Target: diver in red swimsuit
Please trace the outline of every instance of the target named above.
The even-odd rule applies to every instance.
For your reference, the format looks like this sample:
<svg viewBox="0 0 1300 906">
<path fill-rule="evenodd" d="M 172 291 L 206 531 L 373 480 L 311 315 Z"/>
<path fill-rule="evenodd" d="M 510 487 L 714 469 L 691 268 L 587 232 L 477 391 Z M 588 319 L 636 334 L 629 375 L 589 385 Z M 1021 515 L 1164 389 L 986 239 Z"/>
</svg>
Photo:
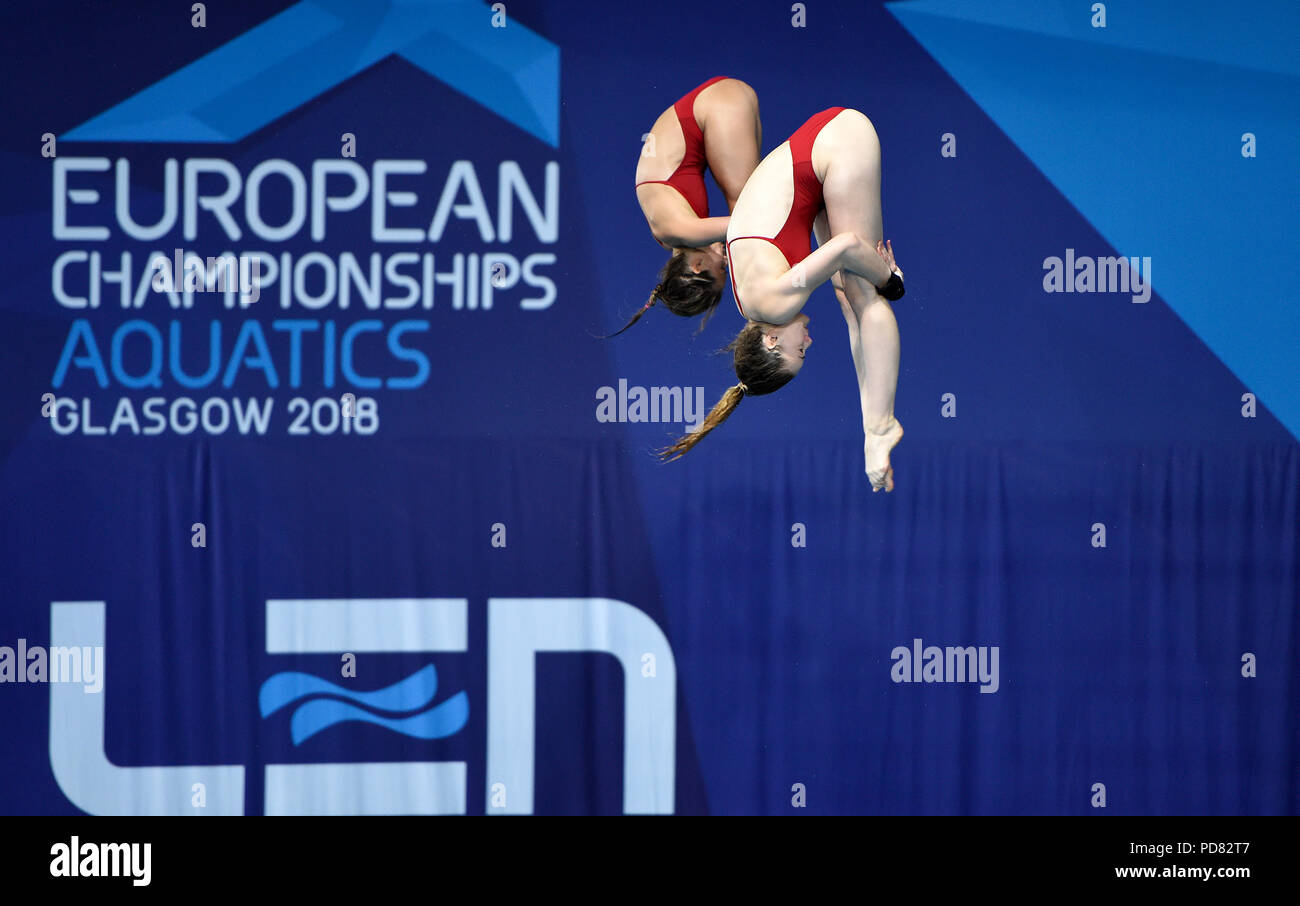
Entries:
<svg viewBox="0 0 1300 906">
<path fill-rule="evenodd" d="M 703 132 L 694 113 L 695 102 L 702 92 L 720 82 L 727 81 L 727 77 L 718 76 L 705 82 L 677 101 L 672 108 L 683 136 L 685 147 L 679 164 L 667 179 L 648 179 L 637 182 L 635 186 L 657 184 L 670 186 L 680 194 L 700 220 L 709 217 L 707 191 L 704 181 L 704 174 L 708 167 L 705 151 L 705 141 Z"/>
<path fill-rule="evenodd" d="M 645 138 L 636 173 L 637 197 L 654 239 L 672 253 L 648 302 L 612 337 L 631 326 L 658 300 L 675 314 L 690 317 L 713 312 L 725 286 L 725 239 L 729 217 L 709 216 L 705 171 L 711 171 L 731 210 L 749 176 L 758 164 L 761 130 L 756 94 L 744 81 L 718 76 L 695 88 L 660 115 Z"/>
<path fill-rule="evenodd" d="M 758 239 L 772 244 L 782 255 L 788 267 L 792 267 L 807 258 L 812 251 L 811 240 L 815 220 L 823 209 L 823 186 L 812 166 L 812 148 L 821 130 L 847 108 L 833 107 L 816 114 L 804 123 L 788 140 L 792 164 L 792 178 L 793 196 L 788 215 L 780 229 L 773 236 L 728 236 L 726 248 L 729 257 L 732 243 L 747 239 Z M 745 314 L 733 277 L 732 286 L 738 308 L 743 318 Z"/>
<path fill-rule="evenodd" d="M 747 324 L 730 346 L 739 383 L 729 388 L 698 430 L 683 437 L 662 453 L 665 460 L 680 457 L 732 413 L 743 397 L 773 393 L 798 374 L 811 341 L 803 308 L 814 288 L 831 280 L 848 327 L 863 417 L 865 468 L 874 490 L 892 491 L 894 485 L 889 453 L 904 433 L 893 412 L 899 360 L 898 327 L 889 303 L 903 296 L 902 274 L 893 257 L 892 244 L 884 242 L 880 198 L 880 144 L 871 120 L 856 110 L 835 107 L 816 114 L 757 166 L 732 210 L 726 248 L 733 293 Z M 812 251 L 810 233 L 817 235 L 818 249 Z"/>
</svg>

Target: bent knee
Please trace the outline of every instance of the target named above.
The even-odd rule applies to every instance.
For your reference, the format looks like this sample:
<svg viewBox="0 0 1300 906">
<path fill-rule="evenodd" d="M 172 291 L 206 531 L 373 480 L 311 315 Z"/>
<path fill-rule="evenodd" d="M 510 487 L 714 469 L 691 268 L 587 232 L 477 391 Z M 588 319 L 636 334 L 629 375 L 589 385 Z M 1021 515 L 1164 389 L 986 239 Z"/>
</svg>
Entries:
<svg viewBox="0 0 1300 906">
<path fill-rule="evenodd" d="M 870 129 L 873 133 L 875 130 L 874 125 L 867 115 L 855 108 L 845 108 L 836 118 L 837 122 L 843 120 L 860 128 L 864 127 Z"/>
<path fill-rule="evenodd" d="M 748 83 L 739 79 L 729 78 L 717 86 L 724 90 L 729 97 L 753 110 L 758 110 L 758 100 L 756 92 Z"/>
<path fill-rule="evenodd" d="M 861 309 L 879 302 L 885 302 L 884 297 L 880 295 L 876 287 L 868 280 L 858 274 L 839 272 L 842 276 L 841 285 L 846 296 L 855 307 Z"/>
<path fill-rule="evenodd" d="M 845 155 L 878 162 L 880 154 L 880 140 L 873 123 L 864 113 L 852 108 L 846 108 L 831 123 L 838 157 Z"/>
</svg>

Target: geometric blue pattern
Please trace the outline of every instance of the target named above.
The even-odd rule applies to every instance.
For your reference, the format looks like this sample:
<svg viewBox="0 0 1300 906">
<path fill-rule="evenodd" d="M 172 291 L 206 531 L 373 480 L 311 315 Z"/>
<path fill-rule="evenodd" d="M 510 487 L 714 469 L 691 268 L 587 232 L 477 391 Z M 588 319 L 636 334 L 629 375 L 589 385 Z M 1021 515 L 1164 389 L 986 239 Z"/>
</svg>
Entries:
<svg viewBox="0 0 1300 906">
<path fill-rule="evenodd" d="M 554 147 L 559 147 L 559 48 L 519 23 L 508 19 L 505 28 L 492 27 L 492 8 L 474 0 L 304 0 L 65 134 L 69 140 L 156 142 L 233 142 L 241 139 L 392 54 L 399 56 Z"/>
<path fill-rule="evenodd" d="M 1110 249 L 1076 249 L 1077 254 L 1151 257 L 1153 290 L 1295 437 L 1300 438 L 1300 263 L 1293 237 L 1295 199 L 1300 198 L 1300 169 L 1295 163 L 1300 141 L 1300 3 L 1243 0 L 1224 6 L 1214 0 L 1151 0 L 1138 4 L 1108 3 L 1106 28 L 1092 28 L 1090 2 L 912 0 L 885 4 L 889 11 L 1097 230 Z M 1242 157 L 1242 134 L 1256 135 L 1257 158 Z M 1148 308 L 1134 304 L 1132 317 L 1141 318 Z M 1086 297 L 1074 296 L 1071 304 L 1087 304 Z M 1042 249 L 1044 257 L 1064 250 Z"/>
</svg>

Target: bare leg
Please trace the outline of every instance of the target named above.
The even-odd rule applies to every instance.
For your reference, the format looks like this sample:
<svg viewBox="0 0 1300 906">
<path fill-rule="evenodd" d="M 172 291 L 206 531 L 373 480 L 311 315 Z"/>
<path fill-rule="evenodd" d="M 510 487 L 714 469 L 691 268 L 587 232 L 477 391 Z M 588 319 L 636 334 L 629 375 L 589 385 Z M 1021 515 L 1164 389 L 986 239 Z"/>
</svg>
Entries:
<svg viewBox="0 0 1300 906">
<path fill-rule="evenodd" d="M 865 468 L 874 490 L 892 491 L 894 485 L 889 453 L 902 438 L 903 430 L 893 412 L 900 357 L 900 343 L 896 319 L 888 301 L 882 298 L 868 282 L 853 274 L 843 273 L 846 303 L 857 317 L 859 333 L 859 356 L 862 364 L 858 371 L 861 408 L 863 421 Z"/>
<path fill-rule="evenodd" d="M 853 273 L 840 272 L 844 301 L 858 320 L 858 342 L 854 365 L 860 357 L 859 386 L 863 421 L 865 468 L 875 490 L 893 490 L 893 479 L 888 455 L 904 433 L 893 413 L 900 358 L 899 332 L 892 308 L 868 281 Z M 820 139 L 814 155 L 826 157 L 824 195 L 830 233 L 855 232 L 872 245 L 883 236 L 880 196 L 880 146 L 869 120 L 857 113 L 845 113 L 828 127 L 830 141 L 823 145 Z"/>
<path fill-rule="evenodd" d="M 852 357 L 859 387 L 865 383 L 865 367 L 862 356 L 860 330 L 858 316 L 846 294 L 844 282 L 845 272 L 841 270 L 834 273 L 831 278 L 831 283 L 847 325 Z M 825 244 L 830 235 L 826 211 L 823 209 L 814 222 L 814 233 L 819 246 Z"/>
<path fill-rule="evenodd" d="M 704 130 L 706 158 L 710 169 L 726 199 L 729 211 L 733 209 L 741 190 L 760 161 L 761 127 L 757 96 L 748 84 L 736 79 L 730 79 L 705 90 L 710 93 L 710 110 Z"/>
</svg>

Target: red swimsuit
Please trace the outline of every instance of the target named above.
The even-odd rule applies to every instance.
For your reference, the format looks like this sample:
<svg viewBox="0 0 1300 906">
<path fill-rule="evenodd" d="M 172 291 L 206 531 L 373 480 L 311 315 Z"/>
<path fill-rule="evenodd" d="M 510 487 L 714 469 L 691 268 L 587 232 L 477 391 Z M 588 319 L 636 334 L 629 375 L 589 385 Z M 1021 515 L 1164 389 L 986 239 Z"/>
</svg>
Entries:
<svg viewBox="0 0 1300 906">
<path fill-rule="evenodd" d="M 648 180 L 635 184 L 639 186 L 647 183 L 667 185 L 675 189 L 688 203 L 699 218 L 708 218 L 708 201 L 704 175 L 708 165 L 705 154 L 704 135 L 694 117 L 693 108 L 697 96 L 706 88 L 730 77 L 720 76 L 705 82 L 677 101 L 673 106 L 681 127 L 685 144 L 685 151 L 681 162 L 673 173 L 665 180 Z"/>
<path fill-rule="evenodd" d="M 814 221 L 823 208 L 823 187 L 813 169 L 811 158 L 814 143 L 822 128 L 846 108 L 833 107 L 813 115 L 789 138 L 793 167 L 793 198 L 789 215 L 785 223 L 775 236 L 738 236 L 727 242 L 728 269 L 737 306 L 743 317 L 744 313 L 735 287 L 734 272 L 731 266 L 730 247 L 732 242 L 742 239 L 760 239 L 770 242 L 780 250 L 791 268 L 811 253 L 811 237 Z"/>
</svg>

